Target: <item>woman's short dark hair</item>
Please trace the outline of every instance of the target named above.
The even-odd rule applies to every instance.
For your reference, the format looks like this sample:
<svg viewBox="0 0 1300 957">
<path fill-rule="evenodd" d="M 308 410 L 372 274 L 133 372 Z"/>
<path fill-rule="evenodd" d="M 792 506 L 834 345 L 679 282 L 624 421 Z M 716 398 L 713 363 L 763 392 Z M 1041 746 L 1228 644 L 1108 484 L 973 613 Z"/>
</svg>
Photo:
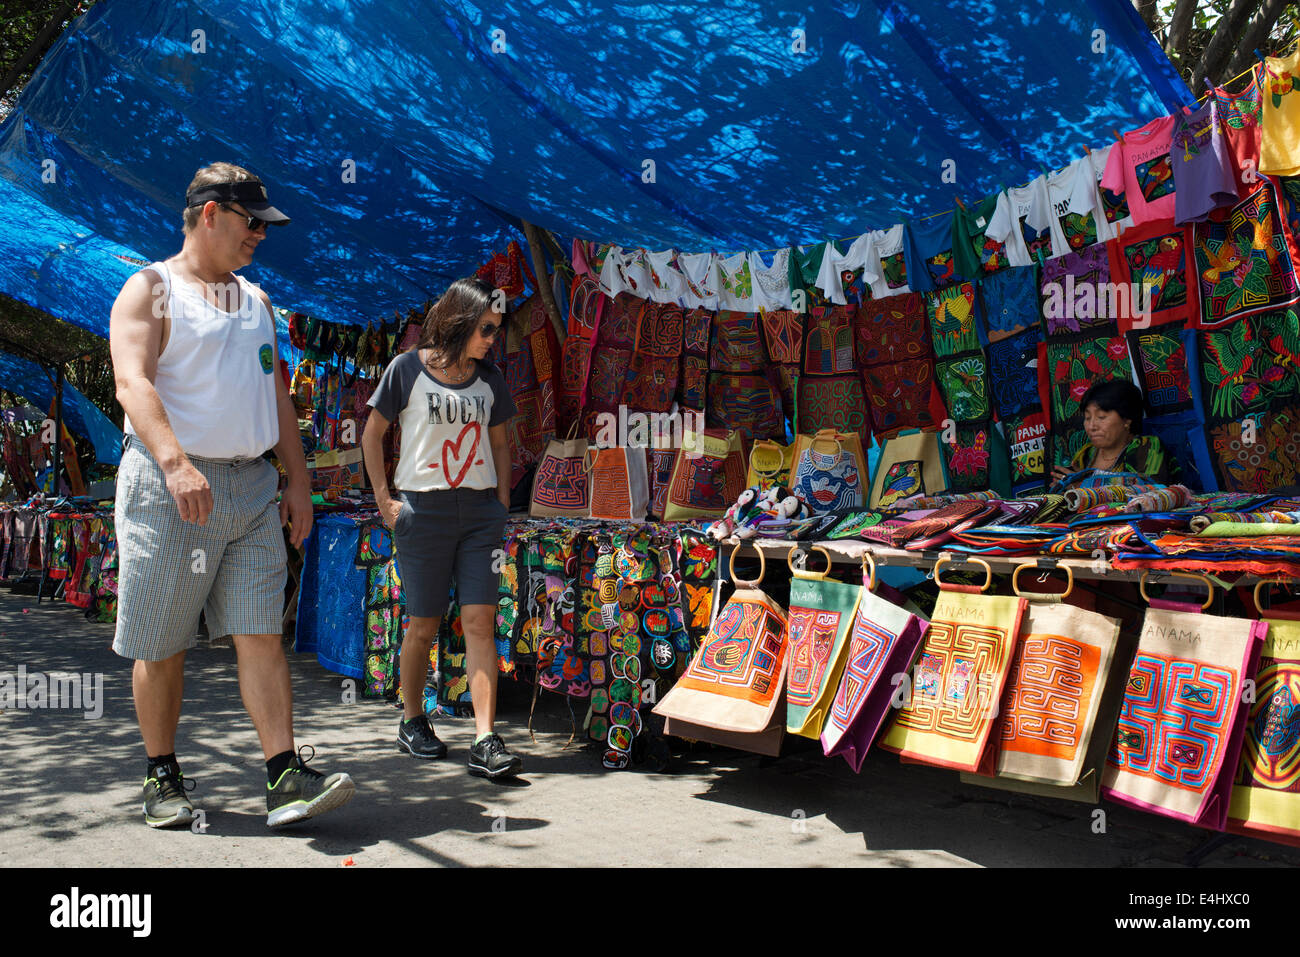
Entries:
<svg viewBox="0 0 1300 957">
<path fill-rule="evenodd" d="M 426 315 L 417 348 L 430 348 L 439 361 L 455 361 L 459 359 L 476 329 L 480 318 L 492 305 L 494 287 L 478 278 L 457 279 L 430 309 Z"/>
<path fill-rule="evenodd" d="M 1143 411 L 1143 399 L 1141 391 L 1129 380 L 1110 380 L 1094 384 L 1084 395 L 1080 404 L 1080 410 L 1085 412 L 1089 405 L 1094 404 L 1102 411 L 1118 413 L 1122 418 L 1130 421 L 1130 432 L 1135 435 L 1141 434 Z"/>
</svg>

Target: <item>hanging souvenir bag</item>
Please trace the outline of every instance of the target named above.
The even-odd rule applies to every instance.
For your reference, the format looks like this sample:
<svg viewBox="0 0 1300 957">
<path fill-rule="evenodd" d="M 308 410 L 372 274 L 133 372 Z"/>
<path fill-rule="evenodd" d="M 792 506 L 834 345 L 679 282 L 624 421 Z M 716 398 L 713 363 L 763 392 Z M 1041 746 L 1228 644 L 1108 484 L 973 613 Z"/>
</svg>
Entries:
<svg viewBox="0 0 1300 957">
<path fill-rule="evenodd" d="M 1064 602 L 1073 592 L 1073 570 L 1061 565 L 1067 576 L 1066 591 L 1056 594 L 1020 591 L 1019 580 L 1025 569 L 1036 570 L 1035 563 L 1018 564 L 1011 578 L 1014 594 L 1029 601 L 1022 623 L 1010 675 L 994 728 L 992 746 L 994 778 L 962 774 L 963 782 L 1094 803 L 1098 800 L 1102 771 L 1121 702 L 1127 669 L 1113 666 L 1120 645 L 1118 620 Z"/>
<path fill-rule="evenodd" d="M 610 448 L 594 449 L 589 475 L 590 503 L 590 518 L 629 522 L 641 522 L 645 520 L 649 504 L 649 491 L 645 448 L 633 446 L 617 446 Z"/>
<path fill-rule="evenodd" d="M 789 639 L 787 686 L 786 731 L 816 740 L 820 737 L 832 699 L 838 689 L 845 662 L 849 636 L 863 588 L 829 579 L 832 558 L 825 548 L 813 545 L 811 550 L 821 552 L 827 563 L 826 570 L 819 573 L 798 569 L 791 561 L 798 548 L 793 547 L 786 556 L 791 575 L 788 621 Z"/>
<path fill-rule="evenodd" d="M 758 588 L 766 572 L 764 553 L 759 549 L 760 571 L 756 582 L 737 579 L 734 564 L 739 545 L 731 554 L 731 576 L 737 588 L 718 614 L 683 675 L 652 711 L 666 719 L 664 733 L 772 756 L 779 754 L 785 723 L 785 710 L 780 706 L 785 683 L 788 646 L 786 611 Z"/>
<path fill-rule="evenodd" d="M 1121 712 L 1103 778 L 1102 796 L 1114 801 L 1216 830 L 1224 830 L 1249 709 L 1242 693 L 1244 679 L 1253 677 L 1268 625 L 1261 621 L 1200 614 L 1213 601 L 1213 584 L 1203 576 L 1172 573 L 1171 577 L 1188 578 L 1202 582 L 1210 592 L 1201 608 L 1148 597 L 1146 588 L 1149 572 L 1144 572 L 1139 590 L 1148 603 L 1136 655 L 1129 672 Z"/>
<path fill-rule="evenodd" d="M 979 771 L 989 753 L 992 731 L 1008 675 L 1027 602 L 1023 598 L 983 595 L 992 583 L 991 567 L 977 557 L 970 560 L 984 569 L 986 576 L 983 586 L 947 584 L 940 579 L 940 568 L 951 559 L 945 555 L 937 561 L 933 572 L 941 590 L 914 671 L 907 702 L 897 712 L 880 742 L 881 748 L 898 753 L 906 761 L 970 771 Z"/>
<path fill-rule="evenodd" d="M 795 453 L 795 444 L 781 445 L 769 439 L 755 441 L 751 449 L 749 457 L 749 469 L 746 481 L 746 487 L 755 487 L 766 488 L 778 485 L 787 487 L 790 483 L 790 475 Z"/>
<path fill-rule="evenodd" d="M 821 735 L 821 742 L 825 756 L 841 755 L 855 772 L 859 772 L 869 748 L 891 711 L 890 703 L 897 687 L 893 676 L 908 673 L 930 622 L 900 607 L 902 596 L 887 586 L 877 584 L 874 558 L 865 552 L 862 559 L 863 584 L 848 643 L 843 672 L 832 700 Z"/>
<path fill-rule="evenodd" d="M 742 438 L 739 433 L 708 429 L 700 433 L 684 431 L 683 447 L 677 450 L 663 517 L 669 521 L 705 518 L 719 518 L 745 488 L 746 462 Z"/>
<path fill-rule="evenodd" d="M 947 489 L 938 432 L 913 432 L 903 434 L 885 441 L 875 468 L 867 507 L 873 510 L 893 508 L 897 502 L 915 495 L 938 495 Z"/>
<path fill-rule="evenodd" d="M 577 426 L 575 422 L 566 440 L 553 439 L 549 441 L 534 475 L 529 513 L 531 517 L 589 517 L 591 502 L 589 475 L 591 466 L 587 438 L 576 438 Z"/>
<path fill-rule="evenodd" d="M 1300 613 L 1276 609 L 1264 610 L 1261 593 L 1269 584 L 1261 581 L 1255 588 L 1255 604 L 1268 628 L 1255 677 L 1254 701 L 1250 708 L 1228 814 L 1227 830 L 1300 847 L 1300 665 Z"/>
<path fill-rule="evenodd" d="M 862 507 L 864 498 L 864 488 L 868 474 L 860 438 L 857 433 L 843 433 L 824 428 L 813 436 L 800 435 L 796 438 L 790 485 L 792 490 L 814 512 L 824 512 L 837 509 Z"/>
</svg>

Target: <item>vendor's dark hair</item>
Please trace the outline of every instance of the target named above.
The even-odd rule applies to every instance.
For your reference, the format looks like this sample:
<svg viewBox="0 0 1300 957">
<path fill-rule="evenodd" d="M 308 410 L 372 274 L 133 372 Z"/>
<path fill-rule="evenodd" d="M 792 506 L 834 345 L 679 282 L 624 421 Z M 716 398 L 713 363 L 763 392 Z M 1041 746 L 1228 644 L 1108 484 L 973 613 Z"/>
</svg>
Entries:
<svg viewBox="0 0 1300 957">
<path fill-rule="evenodd" d="M 1084 412 L 1090 404 L 1096 404 L 1101 411 L 1116 412 L 1124 419 L 1131 420 L 1130 430 L 1133 435 L 1142 434 L 1143 398 L 1140 390 L 1130 380 L 1110 380 L 1094 384 L 1084 395 L 1078 408 Z"/>
<path fill-rule="evenodd" d="M 429 348 L 437 361 L 456 361 L 462 356 L 482 314 L 490 308 L 495 290 L 488 282 L 475 278 L 457 279 L 427 312 L 416 348 Z"/>
</svg>

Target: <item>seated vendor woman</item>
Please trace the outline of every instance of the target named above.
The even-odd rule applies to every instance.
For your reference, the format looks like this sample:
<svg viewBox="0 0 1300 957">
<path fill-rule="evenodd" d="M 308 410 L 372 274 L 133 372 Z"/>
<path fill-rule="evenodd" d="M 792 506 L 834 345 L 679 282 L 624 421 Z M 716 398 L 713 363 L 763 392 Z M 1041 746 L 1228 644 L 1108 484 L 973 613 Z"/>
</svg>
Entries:
<svg viewBox="0 0 1300 957">
<path fill-rule="evenodd" d="M 1129 381 L 1113 380 L 1094 384 L 1085 394 L 1081 403 L 1084 415 L 1084 429 L 1089 441 L 1075 455 L 1069 466 L 1055 466 L 1052 471 L 1053 482 L 1060 482 L 1069 475 L 1088 469 L 1104 472 L 1124 472 L 1145 475 L 1155 484 L 1168 484 L 1175 480 L 1171 473 L 1172 463 L 1158 438 L 1141 434 L 1143 402 L 1140 390 Z"/>
</svg>

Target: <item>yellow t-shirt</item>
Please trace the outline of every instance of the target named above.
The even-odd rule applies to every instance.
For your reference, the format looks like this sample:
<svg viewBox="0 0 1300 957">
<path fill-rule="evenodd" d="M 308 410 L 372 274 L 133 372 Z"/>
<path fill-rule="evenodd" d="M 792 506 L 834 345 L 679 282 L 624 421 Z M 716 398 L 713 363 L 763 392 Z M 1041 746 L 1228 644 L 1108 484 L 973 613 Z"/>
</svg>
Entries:
<svg viewBox="0 0 1300 957">
<path fill-rule="evenodd" d="M 1267 71 L 1262 84 L 1261 146 L 1259 172 L 1272 175 L 1289 176 L 1300 173 L 1300 46 L 1288 58 L 1266 58 Z"/>
</svg>

